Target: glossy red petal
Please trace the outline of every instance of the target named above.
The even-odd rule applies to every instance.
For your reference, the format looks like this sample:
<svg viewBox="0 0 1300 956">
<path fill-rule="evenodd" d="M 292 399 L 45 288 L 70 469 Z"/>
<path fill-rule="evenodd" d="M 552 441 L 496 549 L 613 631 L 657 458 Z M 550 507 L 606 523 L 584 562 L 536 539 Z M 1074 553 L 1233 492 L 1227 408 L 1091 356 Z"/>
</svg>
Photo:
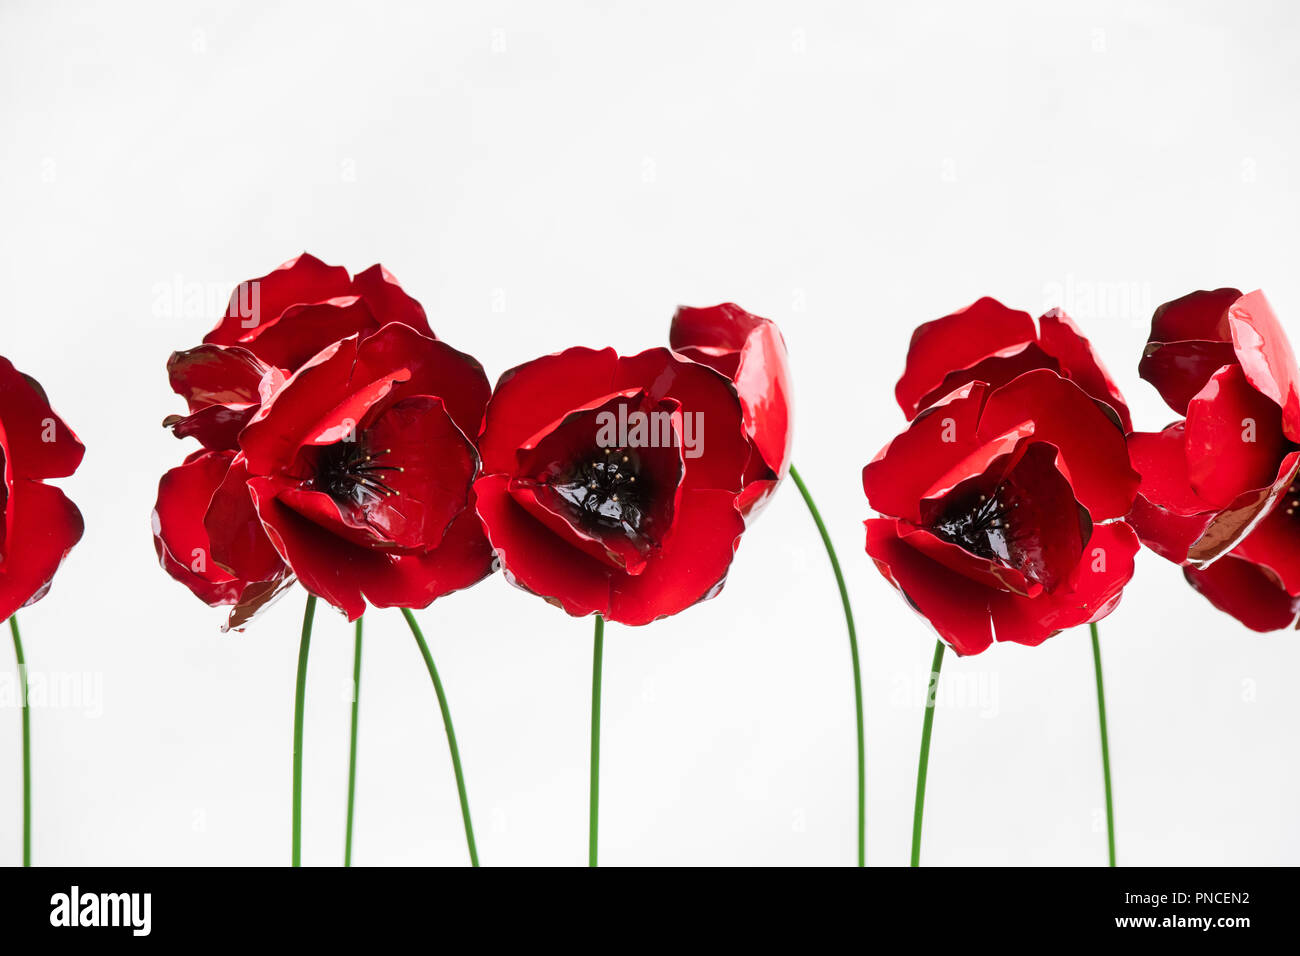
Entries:
<svg viewBox="0 0 1300 956">
<path fill-rule="evenodd" d="M 1089 395 L 1110 405 L 1116 412 L 1126 433 L 1132 430 L 1131 415 L 1119 389 L 1097 356 L 1090 342 L 1061 309 L 1051 309 L 1039 319 L 1040 330 L 1039 341 L 1043 349 L 1058 360 L 1065 376 L 1076 383 Z"/>
<path fill-rule="evenodd" d="M 1265 568 L 1275 576 L 1281 586 L 1292 596 L 1300 596 L 1300 494 L 1293 483 L 1287 493 L 1238 545 L 1231 552 L 1232 556 Z"/>
<path fill-rule="evenodd" d="M 733 381 L 742 405 L 746 429 L 767 466 L 782 478 L 788 469 L 792 441 L 791 420 L 791 389 L 787 350 L 779 329 L 772 321 L 749 313 L 731 302 L 708 308 L 679 307 L 670 329 L 670 344 L 673 349 L 713 368 Z"/>
<path fill-rule="evenodd" d="M 1300 598 L 1290 596 L 1270 571 L 1233 555 L 1229 555 L 1202 569 L 1184 567 L 1184 574 L 1188 582 L 1217 608 L 1232 616 L 1249 628 L 1260 633 L 1294 627 L 1300 614 Z"/>
<path fill-rule="evenodd" d="M 905 370 L 895 389 L 896 398 L 905 415 L 911 420 L 923 407 L 921 400 L 939 386 L 952 371 L 969 368 L 1004 350 L 1015 349 L 1037 340 L 1037 333 L 1031 316 L 1027 313 L 1007 308 L 995 299 L 984 297 L 958 312 L 918 326 L 913 333 L 908 351 Z"/>
<path fill-rule="evenodd" d="M 241 434 L 240 442 L 253 474 L 269 474 L 276 469 L 291 467 L 302 447 L 330 445 L 356 434 L 364 417 L 377 402 L 389 394 L 397 383 L 410 380 L 410 368 L 400 366 L 376 372 L 360 365 L 358 338 L 352 337 L 336 343 L 320 353 L 297 371 L 262 405 Z"/>
<path fill-rule="evenodd" d="M 740 492 L 743 474 L 750 458 L 751 448 L 743 426 L 743 413 L 733 383 L 700 364 L 687 360 L 664 348 L 653 348 L 633 356 L 619 358 L 613 382 L 614 389 L 643 388 L 651 403 L 671 399 L 681 407 L 674 417 L 674 428 L 682 443 L 682 454 L 686 461 L 686 471 L 681 483 L 686 490 L 713 489 Z"/>
<path fill-rule="evenodd" d="M 1045 590 L 1035 597 L 1024 597 L 1006 592 L 995 592 L 989 601 L 997 640 L 1036 646 L 1060 631 L 1103 618 L 1117 605 L 1125 585 L 1131 580 L 1134 570 L 1134 558 L 1139 546 L 1138 538 L 1127 524 L 1118 521 L 1094 526 L 1091 537 L 1068 581 L 1053 590 Z"/>
<path fill-rule="evenodd" d="M 674 529 L 662 548 L 648 562 L 644 572 L 635 576 L 617 573 L 612 576 L 609 606 L 605 613 L 608 620 L 632 626 L 642 625 L 677 613 L 699 602 L 716 596 L 721 590 L 745 524 L 735 504 L 735 496 L 725 491 L 706 489 L 683 492 Z"/>
<path fill-rule="evenodd" d="M 363 569 L 362 588 L 367 599 L 376 607 L 396 607 L 425 608 L 436 599 L 454 591 L 470 587 L 494 571 L 494 556 L 473 504 L 452 521 L 437 548 L 427 553 L 389 555 L 385 565 L 367 564 Z"/>
<path fill-rule="evenodd" d="M 1271 484 L 1244 492 L 1230 504 L 1215 514 L 1205 533 L 1189 550 L 1188 560 L 1194 563 L 1205 563 L 1214 560 L 1231 549 L 1249 533 L 1274 504 L 1296 481 L 1300 466 L 1300 450 L 1287 453 L 1278 466 L 1276 477 Z"/>
<path fill-rule="evenodd" d="M 980 653 L 992 644 L 992 636 L 988 607 L 990 589 L 979 582 L 946 567 L 905 543 L 898 534 L 907 524 L 893 519 L 873 519 L 867 521 L 866 550 L 880 572 L 931 625 L 947 645 L 962 656 Z"/>
<path fill-rule="evenodd" d="M 1201 341 L 1214 342 L 1231 342 L 1231 336 L 1228 320 L 1228 310 L 1242 295 L 1237 289 L 1225 287 L 1211 291 L 1196 291 L 1161 305 L 1155 311 L 1152 318 L 1149 342 Z"/>
<path fill-rule="evenodd" d="M 982 360 L 971 367 L 950 372 L 940 386 L 926 394 L 919 402 L 919 408 L 927 408 L 951 392 L 970 382 L 979 381 L 996 388 L 1008 383 L 1028 371 L 1045 368 L 1063 374 L 1060 362 L 1046 352 L 1036 343 L 1030 342 L 1021 347 L 1003 352 Z"/>
<path fill-rule="evenodd" d="M 194 413 L 211 405 L 246 405 L 259 403 L 259 385 L 269 367 L 244 348 L 213 345 L 202 345 L 192 349 L 173 352 L 166 365 L 171 386 L 175 392 L 186 400 L 189 410 Z"/>
<path fill-rule="evenodd" d="M 292 510 L 277 498 L 276 485 L 271 479 L 255 477 L 246 483 L 262 523 L 278 553 L 307 590 L 343 611 L 351 621 L 359 617 L 365 612 L 365 601 L 361 589 L 361 579 L 386 565 L 387 556 L 370 549 L 351 544 Z"/>
<path fill-rule="evenodd" d="M 612 349 L 571 348 L 562 352 L 542 357 L 511 369 L 500 377 L 487 409 L 478 445 L 484 474 L 509 473 L 514 469 L 516 450 L 540 432 L 577 408 L 587 407 L 592 400 L 618 390 L 613 386 L 619 355 Z"/>
<path fill-rule="evenodd" d="M 988 558 L 981 557 L 952 542 L 942 539 L 929 530 L 900 522 L 896 533 L 901 541 L 948 569 L 990 588 L 1003 589 L 1026 595 L 1041 592 L 1041 585 L 1029 582 L 1019 570 Z"/>
<path fill-rule="evenodd" d="M 1068 476 L 1078 502 L 1087 508 L 1093 520 L 1098 522 L 1128 514 L 1140 479 L 1130 464 L 1124 434 L 1094 400 L 1074 383 L 1046 369 L 1027 373 L 990 394 L 979 422 L 979 441 L 985 443 L 1010 433 L 1031 434 L 1038 440 L 1052 443 L 1060 452 L 1058 466 Z"/>
<path fill-rule="evenodd" d="M 352 282 L 345 268 L 327 265 L 309 254 L 303 253 L 265 276 L 241 284 L 233 292 L 225 315 L 218 324 L 204 339 L 204 343 L 234 345 L 252 331 L 277 318 L 292 305 L 317 302 L 352 294 Z"/>
<path fill-rule="evenodd" d="M 1161 305 L 1154 312 L 1147 346 L 1138 369 L 1141 377 L 1154 385 L 1169 406 L 1180 414 L 1186 414 L 1187 403 L 1204 385 L 1215 371 L 1236 358 L 1223 346 L 1232 343 L 1227 311 L 1240 296 L 1239 290 L 1225 288 L 1212 291 L 1198 291 Z"/>
<path fill-rule="evenodd" d="M 196 438 L 206 449 L 238 451 L 239 434 L 252 418 L 259 406 L 255 404 L 238 405 L 210 405 L 186 416 L 175 415 L 167 416 L 163 421 L 163 426 L 171 429 L 175 437 L 179 439 L 190 437 Z"/>
<path fill-rule="evenodd" d="M 1214 510 L 1211 504 L 1198 496 L 1191 486 L 1187 465 L 1185 433 L 1185 423 L 1179 421 L 1156 433 L 1136 432 L 1128 435 L 1128 446 L 1132 464 L 1141 477 L 1140 492 L 1149 502 L 1173 514 L 1187 516 Z"/>
<path fill-rule="evenodd" d="M 973 453 L 978 453 L 977 430 L 990 387 L 982 383 L 971 383 L 929 408 L 915 419 L 904 432 L 893 439 L 863 470 L 864 490 L 873 508 L 881 514 L 903 518 L 913 523 L 920 523 L 920 500 L 934 491 L 936 482 L 945 475 L 958 472 L 955 482 L 983 471 L 989 461 L 1015 444 L 1014 438 L 999 449 L 987 449 L 979 463 L 967 469 L 962 466 Z"/>
<path fill-rule="evenodd" d="M 6 506 L 11 522 L 4 544 L 3 560 L 0 564 L 0 619 L 7 618 L 20 608 L 43 597 L 62 561 L 82 536 L 84 525 L 79 509 L 57 488 L 32 480 L 20 478 L 14 481 Z"/>
<path fill-rule="evenodd" d="M 1281 429 L 1282 414 L 1278 405 L 1251 386 L 1240 366 L 1232 365 L 1219 370 L 1189 404 L 1185 432 L 1188 479 L 1197 496 L 1215 507 L 1225 507 L 1243 492 L 1268 486 L 1276 474 L 1278 463 L 1286 453 L 1287 443 Z"/>
<path fill-rule="evenodd" d="M 1220 342 L 1187 341 L 1168 343 L 1152 343 L 1147 346 L 1139 366 L 1139 376 L 1154 385 L 1169 406 L 1182 415 L 1186 416 L 1188 404 L 1205 385 L 1213 374 L 1223 367 L 1236 364 L 1236 354 L 1231 344 Z"/>
<path fill-rule="evenodd" d="M 206 603 L 213 606 L 236 603 L 245 583 L 226 571 L 213 558 L 210 541 L 204 525 L 204 517 L 214 492 L 221 483 L 234 456 L 227 452 L 205 452 L 189 458 L 185 463 L 166 472 L 161 478 L 152 520 L 155 549 L 164 569 Z"/>
<path fill-rule="evenodd" d="M 44 390 L 36 380 L 20 372 L 6 359 L 0 357 L 0 436 L 6 456 L 7 465 L 16 479 L 40 479 L 64 477 L 73 474 L 84 456 L 84 447 L 74 433 L 51 408 Z"/>
<path fill-rule="evenodd" d="M 495 473 L 479 479 L 475 484 L 478 514 L 507 579 L 513 584 L 540 596 L 576 617 L 607 610 L 609 602 L 611 568 L 568 544 L 525 511 L 508 493 L 508 476 Z"/>
<path fill-rule="evenodd" d="M 201 515 L 204 531 L 210 543 L 212 560 L 221 568 L 246 581 L 255 582 L 269 581 L 283 576 L 286 568 L 263 528 L 247 486 L 250 476 L 245 459 L 239 454 L 230 461 L 220 482 L 212 492 L 205 511 Z"/>
<path fill-rule="evenodd" d="M 1300 442 L 1300 375 L 1293 350 L 1280 323 L 1262 292 L 1256 291 L 1240 298 L 1229 310 L 1229 323 L 1236 355 L 1248 381 L 1256 390 L 1270 399 L 1282 409 L 1282 427 L 1290 441 Z"/>
<path fill-rule="evenodd" d="M 299 367 L 329 345 L 353 335 L 365 338 L 379 329 L 380 325 L 365 300 L 357 296 L 342 296 L 318 302 L 291 305 L 281 315 L 265 321 L 239 339 L 239 344 L 270 365 L 291 370 Z"/>
<path fill-rule="evenodd" d="M 436 338 L 429 325 L 425 311 L 421 304 L 403 290 L 395 277 L 380 264 L 376 264 L 353 277 L 353 292 L 363 297 L 381 326 L 393 322 L 402 323 L 431 338 Z"/>
<path fill-rule="evenodd" d="M 1204 536 L 1214 517 L 1214 512 L 1205 512 L 1189 515 L 1182 515 L 1161 508 L 1139 494 L 1127 519 L 1143 543 L 1155 553 L 1177 564 L 1184 564 L 1188 559 L 1189 553 Z"/>
</svg>

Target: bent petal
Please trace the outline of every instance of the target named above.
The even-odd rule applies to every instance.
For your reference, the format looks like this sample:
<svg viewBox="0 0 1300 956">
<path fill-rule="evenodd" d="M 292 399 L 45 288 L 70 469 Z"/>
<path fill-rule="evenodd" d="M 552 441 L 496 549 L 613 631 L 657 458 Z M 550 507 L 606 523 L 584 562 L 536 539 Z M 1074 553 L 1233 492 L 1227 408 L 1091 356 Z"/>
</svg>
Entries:
<svg viewBox="0 0 1300 956">
<path fill-rule="evenodd" d="M 1240 366 L 1232 365 L 1219 370 L 1189 404 L 1185 432 L 1188 478 L 1195 493 L 1213 507 L 1225 507 L 1244 492 L 1268 486 L 1276 474 L 1278 464 L 1286 452 L 1286 441 L 1281 429 L 1282 412 L 1275 403 L 1251 386 Z"/>
<path fill-rule="evenodd" d="M 1290 441 L 1300 442 L 1300 372 L 1297 368 L 1296 358 L 1285 332 L 1262 291 L 1255 291 L 1239 299 L 1229 310 L 1229 324 L 1237 358 L 1246 377 L 1255 390 L 1269 398 L 1282 409 L 1282 427 Z"/>
<path fill-rule="evenodd" d="M 283 576 L 286 568 L 263 528 L 246 484 L 250 476 L 244 456 L 238 455 L 231 459 L 220 482 L 212 492 L 205 511 L 200 514 L 204 531 L 210 543 L 212 560 L 220 567 L 235 576 L 249 582 L 264 582 Z"/>
<path fill-rule="evenodd" d="M 188 458 L 185 463 L 169 470 L 161 477 L 152 520 L 155 549 L 163 568 L 206 603 L 213 606 L 232 604 L 238 600 L 245 583 L 226 571 L 214 560 L 203 520 L 214 492 L 221 483 L 234 456 L 227 452 L 202 452 Z"/>
<path fill-rule="evenodd" d="M 251 332 L 276 319 L 292 305 L 316 302 L 351 294 L 352 284 L 346 269 L 327 265 L 309 254 L 303 253 L 262 277 L 242 283 L 233 292 L 225 315 L 218 324 L 203 340 L 205 344 L 234 345 Z"/>
<path fill-rule="evenodd" d="M 1232 556 L 1269 570 L 1289 595 L 1300 596 L 1300 486 L 1294 481 L 1284 496 L 1277 501 L 1269 512 L 1231 552 Z"/>
<path fill-rule="evenodd" d="M 895 389 L 895 396 L 905 415 L 912 420 L 924 407 L 922 399 L 941 385 L 952 371 L 969 368 L 992 356 L 1036 341 L 1037 333 L 1030 313 L 1010 309 L 993 298 L 984 297 L 958 312 L 920 325 L 914 331 L 909 345 L 905 369 Z"/>
<path fill-rule="evenodd" d="M 1185 416 L 1188 402 L 1202 388 L 1217 369 L 1236 360 L 1229 347 L 1232 339 L 1227 310 L 1241 295 L 1237 289 L 1222 288 L 1212 291 L 1197 291 L 1161 305 L 1154 312 L 1147 346 L 1139 370 L 1140 376 L 1151 383 L 1170 407 Z"/>
<path fill-rule="evenodd" d="M 16 479 L 9 493 L 7 508 L 12 521 L 4 545 L 3 561 L 0 565 L 0 619 L 7 618 L 20 608 L 36 601 L 45 595 L 60 564 L 84 533 L 84 523 L 79 510 L 58 488 L 28 479 Z"/>
<path fill-rule="evenodd" d="M 866 551 L 882 574 L 931 625 L 945 643 L 961 656 L 980 653 L 992 644 L 988 600 L 992 591 L 984 585 L 937 562 L 905 543 L 899 534 L 906 526 L 904 522 L 886 518 L 867 520 Z"/>
<path fill-rule="evenodd" d="M 380 326 L 364 299 L 356 296 L 341 296 L 323 301 L 291 305 L 280 315 L 265 321 L 239 339 L 239 345 L 253 352 L 265 363 L 283 369 L 296 369 L 323 349 L 338 341 L 354 335 L 364 338 L 378 330 Z"/>
<path fill-rule="evenodd" d="M 402 323 L 430 338 L 437 338 L 429 325 L 425 311 L 420 303 L 403 290 L 395 277 L 379 263 L 355 275 L 352 281 L 353 291 L 364 299 L 381 326 L 394 322 Z"/>
<path fill-rule="evenodd" d="M 1001 591 L 993 595 L 990 600 L 996 640 L 1035 646 L 1062 630 L 1102 619 L 1114 609 L 1134 571 L 1134 558 L 1139 548 L 1139 540 L 1131 528 L 1121 520 L 1094 526 L 1092 535 L 1066 585 L 1030 598 Z"/>
<path fill-rule="evenodd" d="M 6 359 L 0 357 L 0 435 L 7 465 L 15 478 L 35 480 L 70 476 L 81 462 L 85 449 L 75 434 L 51 408 L 45 392 L 35 379 L 20 372 Z"/>
<path fill-rule="evenodd" d="M 173 352 L 166 365 L 172 390 L 185 399 L 191 413 L 213 405 L 245 405 L 259 403 L 259 385 L 269 367 L 244 348 L 213 345 L 202 345 L 192 349 Z"/>
<path fill-rule="evenodd" d="M 1293 597 L 1283 588 L 1271 571 L 1230 554 L 1204 568 L 1184 567 L 1184 574 L 1189 584 L 1208 599 L 1216 608 L 1234 617 L 1251 630 L 1265 632 L 1294 627 L 1300 614 L 1300 597 Z"/>
<path fill-rule="evenodd" d="M 1059 451 L 1058 465 L 1067 476 L 1077 499 L 1088 510 L 1093 520 L 1098 522 L 1128 514 L 1139 484 L 1139 475 L 1130 465 L 1124 433 L 1080 386 L 1046 369 L 1028 372 L 990 394 L 979 423 L 979 441 L 986 442 L 1007 434 L 1033 435 L 1036 440 L 1053 444 Z"/>
<path fill-rule="evenodd" d="M 1126 433 L 1132 431 L 1131 415 L 1118 387 L 1102 364 L 1088 340 L 1061 309 L 1051 309 L 1040 318 L 1040 344 L 1044 350 L 1058 360 L 1065 376 L 1080 386 L 1087 394 L 1109 405 L 1115 410 Z"/>
<path fill-rule="evenodd" d="M 508 476 L 495 474 L 478 479 L 474 485 L 478 513 L 507 580 L 512 584 L 538 595 L 575 617 L 606 611 L 610 601 L 610 567 L 565 542 L 521 507 L 508 493 Z"/>
</svg>

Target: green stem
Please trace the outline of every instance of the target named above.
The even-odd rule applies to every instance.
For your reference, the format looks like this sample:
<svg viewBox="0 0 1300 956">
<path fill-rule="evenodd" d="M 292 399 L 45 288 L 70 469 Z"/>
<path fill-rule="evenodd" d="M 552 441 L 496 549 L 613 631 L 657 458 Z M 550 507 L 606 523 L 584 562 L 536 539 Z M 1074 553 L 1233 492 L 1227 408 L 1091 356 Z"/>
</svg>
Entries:
<svg viewBox="0 0 1300 956">
<path fill-rule="evenodd" d="M 917 780 L 917 786 L 914 813 L 911 866 L 915 867 L 919 866 L 923 810 L 930 745 L 938 683 L 945 647 L 942 641 L 937 641 L 929 680 L 923 725 Z"/>
<path fill-rule="evenodd" d="M 344 867 L 351 867 L 352 844 L 355 798 L 360 681 L 361 675 L 363 628 L 363 617 L 358 617 L 355 626 L 355 639 L 349 764 Z"/>
<path fill-rule="evenodd" d="M 1101 657 L 1098 630 L 1096 623 L 1090 623 L 1091 640 L 1095 667 L 1102 759 L 1104 779 L 1109 862 L 1109 866 L 1116 867 L 1116 858 L 1113 807 L 1108 738 Z"/>
<path fill-rule="evenodd" d="M 311 633 L 317 597 L 309 593 L 305 607 L 298 661 L 296 686 L 293 761 L 292 853 L 291 865 L 297 867 L 301 865 L 301 823 L 303 731 L 307 669 Z"/>
<path fill-rule="evenodd" d="M 601 688 L 603 648 L 603 617 L 597 613 L 595 617 L 593 663 L 591 721 L 589 815 L 589 867 L 597 867 L 599 779 Z"/>
<path fill-rule="evenodd" d="M 865 736 L 863 709 L 863 697 L 858 646 L 853 615 L 846 585 L 830 536 L 808 489 L 793 464 L 790 468 L 790 476 L 799 490 L 820 534 L 838 586 L 848 633 L 853 670 L 857 740 L 858 798 L 858 866 L 865 866 L 865 793 L 866 789 Z"/>
<path fill-rule="evenodd" d="M 10 617 L 9 621 L 16 657 L 21 691 L 23 790 L 23 867 L 31 867 L 31 778 L 30 737 L 30 715 L 26 664 L 16 614 Z"/>
<path fill-rule="evenodd" d="M 477 867 L 479 863 L 461 762 L 457 743 L 447 700 L 432 656 L 414 616 L 409 608 L 401 608 L 402 612 L 410 628 L 423 656 L 433 684 L 442 715 L 457 785 L 468 849 L 472 866 Z"/>
</svg>

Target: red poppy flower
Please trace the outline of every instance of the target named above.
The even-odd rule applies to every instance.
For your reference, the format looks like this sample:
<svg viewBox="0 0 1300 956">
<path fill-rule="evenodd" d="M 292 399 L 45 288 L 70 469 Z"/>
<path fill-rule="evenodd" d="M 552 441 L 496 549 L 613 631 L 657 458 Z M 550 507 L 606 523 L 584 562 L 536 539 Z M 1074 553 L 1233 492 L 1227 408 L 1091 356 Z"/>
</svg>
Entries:
<svg viewBox="0 0 1300 956">
<path fill-rule="evenodd" d="M 880 571 L 958 654 L 979 654 L 995 640 L 1036 645 L 1063 629 L 1101 619 L 1113 609 L 1132 574 L 1138 539 L 1120 519 L 1129 509 L 1139 478 L 1129 465 L 1124 433 L 1107 404 L 1088 395 L 1079 385 L 1045 368 L 1024 373 L 998 388 L 983 382 L 968 383 L 925 410 L 863 470 L 864 487 L 873 508 L 884 516 L 867 522 L 867 549 Z"/>
<path fill-rule="evenodd" d="M 1300 373 L 1287 338 L 1262 292 L 1243 295 L 1234 289 L 1196 292 L 1158 307 L 1139 372 L 1184 419 L 1154 433 L 1134 433 L 1130 438 L 1130 452 L 1142 481 L 1130 520 L 1147 547 L 1176 563 L 1203 566 L 1231 550 L 1295 484 L 1300 463 Z"/>
<path fill-rule="evenodd" d="M 910 420 L 944 396 L 968 382 L 983 381 L 997 388 L 1030 369 L 1049 369 L 1076 383 L 1083 391 L 1113 409 L 1126 432 L 1132 429 L 1130 414 L 1120 392 L 1084 337 L 1061 309 L 1051 309 L 1038 320 L 1038 329 L 1029 313 L 1010 309 L 991 297 L 984 297 L 958 312 L 918 326 L 912 335 L 904 372 L 895 389 L 897 402 Z"/>
<path fill-rule="evenodd" d="M 45 480 L 72 475 L 82 460 L 85 449 L 71 429 L 53 411 L 39 382 L 15 369 L 8 360 L 0 357 L 0 461 L 3 465 L 3 483 L 0 494 L 3 522 L 0 526 L 0 621 L 8 618 L 20 608 L 42 599 L 63 559 L 82 536 L 84 526 L 80 511 L 57 487 L 45 484 Z"/>
<path fill-rule="evenodd" d="M 745 471 L 739 505 L 746 517 L 758 510 L 789 472 L 792 438 L 791 388 L 786 346 L 774 321 L 748 313 L 731 302 L 708 308 L 679 307 L 670 327 L 670 348 L 725 375 L 735 385 L 743 412 L 745 430 L 755 448 Z"/>
<path fill-rule="evenodd" d="M 289 321 L 260 326 L 241 346 L 214 341 L 172 356 L 168 366 L 173 388 L 187 400 L 191 413 L 164 421 L 178 437 L 195 437 L 206 447 L 163 476 L 154 517 L 155 545 L 164 568 L 210 605 L 234 605 L 228 627 L 240 627 L 296 579 L 355 619 L 369 602 L 377 606 L 425 607 L 438 596 L 474 583 L 492 570 L 491 552 L 474 511 L 471 488 L 478 460 L 470 436 L 477 432 L 490 389 L 479 363 L 432 338 L 419 308 L 378 265 L 349 281 L 368 295 L 344 306 L 352 320 L 375 314 L 407 316 L 421 328 L 394 321 L 374 331 L 368 322 L 301 362 L 286 332 L 301 325 L 303 340 L 314 345 L 321 333 L 301 316 L 314 314 L 332 335 L 349 327 L 334 313 L 282 309 Z M 328 294 L 342 272 L 303 255 L 263 280 L 263 304 Z M 235 292 L 226 318 L 209 339 L 234 331 L 241 292 Z"/>
<path fill-rule="evenodd" d="M 720 592 L 745 524 L 736 503 L 751 451 L 735 387 L 715 371 L 660 347 L 626 358 L 609 349 L 574 348 L 518 366 L 502 376 L 489 403 L 479 443 L 484 474 L 475 484 L 478 511 L 507 579 L 577 616 L 598 613 L 613 621 L 637 626 L 672 614 Z"/>
</svg>

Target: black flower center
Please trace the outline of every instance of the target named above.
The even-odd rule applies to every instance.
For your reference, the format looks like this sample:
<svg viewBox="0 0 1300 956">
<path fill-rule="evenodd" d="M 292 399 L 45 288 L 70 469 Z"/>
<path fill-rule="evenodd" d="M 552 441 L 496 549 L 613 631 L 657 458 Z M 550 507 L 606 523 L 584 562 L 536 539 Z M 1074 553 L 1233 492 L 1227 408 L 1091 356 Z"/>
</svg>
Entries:
<svg viewBox="0 0 1300 956">
<path fill-rule="evenodd" d="M 621 448 L 595 449 L 591 456 L 576 462 L 565 479 L 551 483 L 553 489 L 574 508 L 581 520 L 590 527 L 605 529 L 618 529 L 633 533 L 640 532 L 645 521 L 649 490 L 644 479 L 639 480 L 639 458 L 634 450 Z"/>
<path fill-rule="evenodd" d="M 954 502 L 933 524 L 932 529 L 937 536 L 956 544 L 975 555 L 988 559 L 1010 560 L 1009 542 L 1012 537 L 1010 518 L 1020 502 L 1006 502 L 1001 498 L 1002 486 L 998 485 L 987 493 L 972 493 Z"/>
<path fill-rule="evenodd" d="M 382 463 L 383 457 L 391 453 L 391 449 L 371 451 L 363 440 L 337 442 L 322 449 L 318 458 L 313 485 L 340 503 L 352 502 L 362 506 L 400 493 L 384 482 L 386 473 L 401 473 L 403 467 Z"/>
</svg>

